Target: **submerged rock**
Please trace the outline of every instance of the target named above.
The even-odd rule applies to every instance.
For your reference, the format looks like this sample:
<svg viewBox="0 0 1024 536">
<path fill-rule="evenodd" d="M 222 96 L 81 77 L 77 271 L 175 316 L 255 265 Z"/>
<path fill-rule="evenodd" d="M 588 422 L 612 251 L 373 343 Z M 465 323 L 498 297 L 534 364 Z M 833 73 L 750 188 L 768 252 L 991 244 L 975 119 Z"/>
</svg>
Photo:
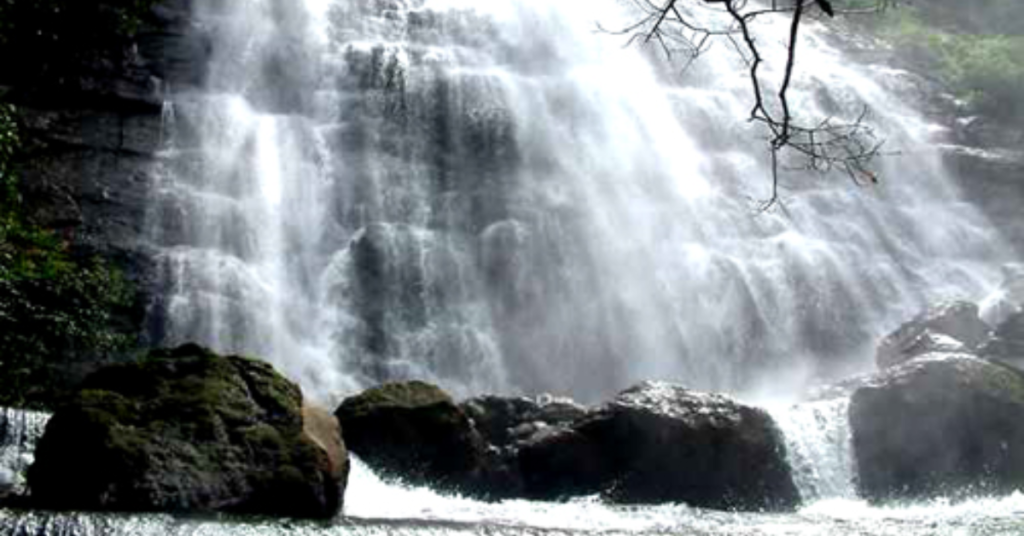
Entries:
<svg viewBox="0 0 1024 536">
<path fill-rule="evenodd" d="M 858 389 L 852 396 L 850 416 L 861 495 L 876 501 L 903 498 L 921 498 L 972 492 L 1007 492 L 1024 487 L 1024 427 L 1020 424 L 1024 409 L 1024 377 L 1019 371 L 967 355 L 931 354 L 885 371 L 869 385 Z"/>
<path fill-rule="evenodd" d="M 923 355 L 939 352 L 953 353 L 974 351 L 988 337 L 989 327 L 979 318 L 979 309 L 976 304 L 963 301 L 952 301 L 935 304 L 922 312 L 912 320 L 903 324 L 879 343 L 876 354 L 876 363 L 880 369 L 886 369 Z"/>
<path fill-rule="evenodd" d="M 305 407 L 299 387 L 277 374 L 269 364 L 249 358 L 219 356 L 192 344 L 168 351 L 155 351 L 144 361 L 101 369 L 87 379 L 78 395 L 54 414 L 38 446 L 28 479 L 34 505 L 56 509 L 175 512 L 222 512 L 301 517 L 327 518 L 339 513 L 348 471 L 347 453 L 337 436 L 337 424 L 329 414 Z"/>
<path fill-rule="evenodd" d="M 767 413 L 759 409 L 743 405 L 724 396 L 696 393 L 677 386 L 658 383 L 643 383 L 624 392 L 569 428 L 538 437 L 520 450 L 520 462 L 527 496 L 546 499 L 600 493 L 617 502 L 630 503 L 684 502 L 694 506 L 736 510 L 787 509 L 798 505 L 799 496 L 786 460 L 784 443 L 780 433 Z"/>
</svg>

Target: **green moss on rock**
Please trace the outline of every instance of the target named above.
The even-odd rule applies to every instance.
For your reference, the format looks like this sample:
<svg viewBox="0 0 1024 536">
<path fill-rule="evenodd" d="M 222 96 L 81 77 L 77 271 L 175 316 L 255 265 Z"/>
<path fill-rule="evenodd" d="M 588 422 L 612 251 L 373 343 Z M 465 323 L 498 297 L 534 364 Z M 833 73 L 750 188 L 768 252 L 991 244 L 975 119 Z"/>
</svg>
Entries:
<svg viewBox="0 0 1024 536">
<path fill-rule="evenodd" d="M 437 386 L 420 381 L 387 383 L 365 391 L 357 396 L 346 399 L 343 403 L 346 414 L 355 416 L 364 414 L 384 408 L 398 408 L 411 409 L 439 405 L 454 405 L 453 398 Z"/>
<path fill-rule="evenodd" d="M 182 512 L 227 512 L 306 517 L 331 517 L 339 511 L 348 462 L 343 453 L 329 453 L 304 432 L 302 391 L 261 361 L 237 356 L 221 356 L 192 345 L 155 353 L 140 362 L 104 368 L 86 380 L 82 391 L 67 405 L 56 412 L 37 449 L 37 458 L 28 475 L 33 501 L 43 507 L 65 509 Z"/>
<path fill-rule="evenodd" d="M 440 388 L 423 382 L 412 381 L 382 385 L 345 400 L 336 413 L 342 428 L 346 445 L 372 467 L 386 475 L 398 477 L 410 482 L 464 492 L 472 492 L 485 465 L 486 444 L 462 409 Z"/>
</svg>

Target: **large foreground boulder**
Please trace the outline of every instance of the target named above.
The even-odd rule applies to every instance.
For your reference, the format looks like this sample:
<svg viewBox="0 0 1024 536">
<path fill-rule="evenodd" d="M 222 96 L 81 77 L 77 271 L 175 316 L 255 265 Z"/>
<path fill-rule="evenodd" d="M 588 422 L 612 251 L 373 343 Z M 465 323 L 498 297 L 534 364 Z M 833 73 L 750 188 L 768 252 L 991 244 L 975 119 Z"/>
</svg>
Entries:
<svg viewBox="0 0 1024 536">
<path fill-rule="evenodd" d="M 974 303 L 962 301 L 949 301 L 933 305 L 885 337 L 879 344 L 876 354 L 876 364 L 881 369 L 892 367 L 926 354 L 939 353 L 973 352 L 985 341 L 989 333 L 989 326 L 979 318 L 979 307 Z"/>
<path fill-rule="evenodd" d="M 870 384 L 855 391 L 851 400 L 850 417 L 861 495 L 875 501 L 984 492 L 1002 493 L 1022 488 L 1024 481 L 1024 377 L 1014 369 L 967 355 L 932 354 L 885 371 Z"/>
<path fill-rule="evenodd" d="M 332 517 L 340 511 L 349 462 L 335 421 L 329 414 L 304 406 L 299 387 L 277 374 L 269 364 L 244 357 L 223 357 L 192 345 L 168 351 L 157 351 L 141 362 L 104 368 L 88 378 L 73 401 L 55 413 L 39 443 L 28 478 L 33 504 L 47 508 L 63 509 L 203 513 L 221 512 L 323 518 Z"/>
<path fill-rule="evenodd" d="M 400 478 L 410 483 L 463 492 L 475 490 L 487 470 L 489 459 L 485 442 L 469 418 L 447 393 L 433 385 L 417 381 L 385 384 L 344 400 L 335 413 L 342 427 L 345 444 L 367 464 L 386 476 Z"/>
<path fill-rule="evenodd" d="M 519 450 L 519 458 L 527 496 L 545 499 L 600 493 L 617 502 L 632 503 L 684 502 L 694 506 L 742 510 L 773 510 L 793 508 L 799 503 L 799 496 L 788 465 L 782 436 L 767 413 L 762 410 L 740 404 L 724 396 L 696 393 L 677 386 L 659 383 L 644 383 L 625 391 L 569 428 L 540 435 Z"/>
</svg>

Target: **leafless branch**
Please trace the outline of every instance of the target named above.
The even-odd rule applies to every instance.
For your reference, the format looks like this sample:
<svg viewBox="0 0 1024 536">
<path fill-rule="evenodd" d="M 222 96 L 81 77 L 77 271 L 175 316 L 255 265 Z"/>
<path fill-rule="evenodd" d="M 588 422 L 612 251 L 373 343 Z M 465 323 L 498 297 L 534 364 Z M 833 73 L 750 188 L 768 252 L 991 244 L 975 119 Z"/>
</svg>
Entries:
<svg viewBox="0 0 1024 536">
<path fill-rule="evenodd" d="M 686 67 L 706 50 L 714 38 L 728 39 L 739 53 L 748 68 L 753 100 L 749 120 L 763 124 L 768 129 L 772 179 L 771 196 L 760 203 L 760 210 L 767 210 L 779 201 L 780 172 L 790 155 L 802 157 L 804 164 L 796 168 L 824 172 L 838 170 L 845 172 L 856 184 L 877 183 L 878 177 L 870 168 L 871 161 L 880 154 L 882 145 L 867 122 L 867 108 L 852 122 L 839 123 L 830 118 L 811 125 L 801 125 L 790 104 L 789 93 L 796 70 L 798 43 L 804 18 L 818 10 L 826 15 L 875 13 L 895 5 L 898 0 L 849 0 L 843 9 L 833 9 L 831 0 L 770 0 L 756 4 L 748 0 L 667 0 L 657 3 L 653 0 L 632 0 L 644 15 L 634 25 L 611 33 L 629 36 L 629 41 L 658 45 L 667 56 L 672 57 L 682 51 L 688 58 Z M 786 45 L 787 51 L 785 67 L 775 95 L 767 94 L 761 70 L 764 60 L 751 26 L 757 18 L 769 14 L 788 14 L 791 18 Z M 728 15 L 716 26 L 703 22 L 682 8 L 683 4 L 692 9 L 709 9 Z"/>
</svg>

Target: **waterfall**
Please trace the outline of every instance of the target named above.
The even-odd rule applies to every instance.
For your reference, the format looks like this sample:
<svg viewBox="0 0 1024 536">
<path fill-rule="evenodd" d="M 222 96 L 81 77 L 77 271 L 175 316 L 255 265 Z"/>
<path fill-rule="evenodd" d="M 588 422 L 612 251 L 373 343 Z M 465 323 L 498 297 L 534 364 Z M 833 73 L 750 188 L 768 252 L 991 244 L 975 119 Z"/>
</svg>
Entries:
<svg viewBox="0 0 1024 536">
<path fill-rule="evenodd" d="M 205 86 L 175 90 L 173 127 L 152 198 L 152 239 L 158 246 L 164 294 L 152 308 L 157 340 L 168 344 L 193 339 L 224 351 L 263 355 L 316 396 L 329 396 L 387 379 L 420 378 L 436 382 L 459 395 L 484 391 L 565 393 L 591 402 L 640 379 L 676 380 L 704 390 L 742 390 L 846 372 L 867 363 L 876 337 L 934 297 L 977 296 L 992 283 L 1001 254 L 996 231 L 961 199 L 927 140 L 931 125 L 901 101 L 904 73 L 857 64 L 840 53 L 827 29 L 809 21 L 801 44 L 793 107 L 808 118 L 853 117 L 865 108 L 894 153 L 878 160 L 880 185 L 858 188 L 843 174 L 785 174 L 782 205 L 760 214 L 751 201 L 767 197 L 771 175 L 762 131 L 746 120 L 752 100 L 745 69 L 725 43 L 714 46 L 686 72 L 595 27 L 624 28 L 635 16 L 615 0 L 457 2 L 452 0 L 226 0 L 195 3 L 195 18 L 210 42 Z M 785 19 L 758 18 L 764 47 L 773 48 L 787 29 Z M 767 73 L 780 69 L 777 49 L 768 56 Z"/>
<path fill-rule="evenodd" d="M 23 494 L 26 490 L 25 473 L 33 461 L 36 442 L 42 435 L 50 414 L 7 408 L 0 408 L 0 496 L 8 493 Z"/>
<path fill-rule="evenodd" d="M 770 413 L 784 435 L 788 459 L 797 486 L 805 504 L 824 499 L 855 499 L 857 495 L 854 479 L 854 464 L 852 439 L 848 416 L 850 400 L 846 395 L 837 398 L 801 403 L 785 407 L 770 407 Z"/>
</svg>

